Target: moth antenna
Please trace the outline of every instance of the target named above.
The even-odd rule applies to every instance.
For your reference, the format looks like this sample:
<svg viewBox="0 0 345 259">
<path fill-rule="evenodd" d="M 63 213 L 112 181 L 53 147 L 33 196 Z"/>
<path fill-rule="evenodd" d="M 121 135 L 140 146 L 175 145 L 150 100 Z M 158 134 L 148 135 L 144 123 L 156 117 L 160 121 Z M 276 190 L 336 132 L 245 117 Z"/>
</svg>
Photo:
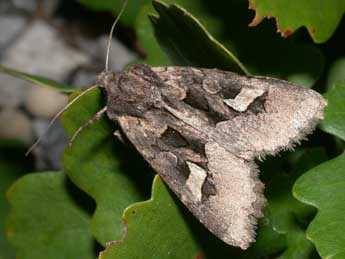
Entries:
<svg viewBox="0 0 345 259">
<path fill-rule="evenodd" d="M 109 36 L 107 47 L 106 58 L 105 67 L 105 71 L 108 72 L 109 72 L 109 57 L 111 45 L 111 42 L 114 30 L 116 26 L 116 25 L 121 17 L 123 13 L 128 2 L 128 0 L 125 0 L 123 3 L 123 4 L 120 11 L 113 24 L 112 25 Z"/>
<path fill-rule="evenodd" d="M 46 130 L 45 131 L 35 142 L 28 150 L 25 155 L 28 156 L 39 144 L 48 131 L 54 123 L 61 115 L 64 111 L 65 111 L 74 103 L 81 97 L 87 93 L 95 88 L 100 87 L 97 85 L 95 85 L 85 90 L 81 93 L 75 98 L 60 110 L 54 117 L 50 122 Z"/>
<path fill-rule="evenodd" d="M 77 130 L 73 135 L 69 142 L 69 147 L 71 147 L 73 142 L 82 130 L 90 125 L 101 118 L 103 114 L 107 111 L 107 105 L 100 110 L 90 119 L 85 123 L 77 129 Z"/>
</svg>

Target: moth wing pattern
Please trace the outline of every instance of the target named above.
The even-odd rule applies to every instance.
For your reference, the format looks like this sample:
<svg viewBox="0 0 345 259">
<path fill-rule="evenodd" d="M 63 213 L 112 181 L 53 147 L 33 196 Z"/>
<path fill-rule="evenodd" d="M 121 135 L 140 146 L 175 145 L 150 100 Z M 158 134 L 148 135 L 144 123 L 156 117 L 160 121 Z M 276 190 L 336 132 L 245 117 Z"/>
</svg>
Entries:
<svg viewBox="0 0 345 259">
<path fill-rule="evenodd" d="M 301 88 L 285 81 L 263 77 L 250 77 L 213 69 L 204 69 L 185 67 L 150 67 L 146 65 L 133 65 L 123 72 L 100 76 L 99 83 L 106 86 L 109 118 L 117 121 L 130 141 L 192 213 L 214 234 L 228 244 L 245 249 L 254 241 L 257 218 L 261 217 L 265 201 L 263 193 L 264 186 L 258 177 L 258 169 L 253 159 L 264 157 L 268 154 L 275 154 L 283 149 L 290 149 L 314 129 L 317 123 L 322 117 L 322 112 L 327 103 L 320 95 L 312 90 Z"/>
</svg>

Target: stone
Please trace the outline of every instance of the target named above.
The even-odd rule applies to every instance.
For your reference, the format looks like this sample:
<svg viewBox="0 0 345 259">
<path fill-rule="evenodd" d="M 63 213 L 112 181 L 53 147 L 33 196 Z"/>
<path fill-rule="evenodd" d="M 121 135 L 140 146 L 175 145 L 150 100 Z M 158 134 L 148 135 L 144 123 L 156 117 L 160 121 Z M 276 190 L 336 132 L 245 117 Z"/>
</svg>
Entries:
<svg viewBox="0 0 345 259">
<path fill-rule="evenodd" d="M 13 44 L 8 47 L 5 52 L 1 61 L 1 65 L 16 69 L 31 74 L 42 76 L 60 81 L 64 81 L 70 74 L 74 70 L 79 66 L 87 64 L 90 59 L 88 55 L 76 49 L 68 47 L 53 27 L 38 19 L 22 33 Z M 21 105 L 31 84 L 24 81 L 13 78 L 0 73 L 0 107 L 15 107 Z"/>
<path fill-rule="evenodd" d="M 70 72 L 78 66 L 87 64 L 89 61 L 89 56 L 82 52 L 66 45 L 62 38 L 53 27 L 40 20 L 36 20 L 21 36 L 6 52 L 3 59 L 2 64 L 9 67 L 24 71 L 24 72 L 38 75 L 57 80 L 64 80 Z"/>
<path fill-rule="evenodd" d="M 33 121 L 33 131 L 36 138 L 43 136 L 38 146 L 32 151 L 35 158 L 35 169 L 39 171 L 50 170 L 60 170 L 62 167 L 62 158 L 64 149 L 67 143 L 67 137 L 61 124 L 60 121 L 58 121 L 52 125 L 52 127 L 47 131 L 49 120 L 37 119 Z"/>
<path fill-rule="evenodd" d="M 99 72 L 88 70 L 80 69 L 82 70 L 77 71 L 74 76 L 73 78 L 72 85 L 77 88 L 87 88 L 94 85 L 95 84 L 96 78 Z"/>
<path fill-rule="evenodd" d="M 123 45 L 120 41 L 115 38 L 112 39 L 112 40 L 109 58 L 109 70 L 114 71 L 122 71 L 125 66 L 139 58 L 137 54 L 133 52 Z M 108 35 L 105 35 L 100 37 L 99 42 L 99 54 L 101 58 L 105 61 L 108 41 Z"/>
<path fill-rule="evenodd" d="M 1 124 L 0 131 L 0 138 L 5 139 L 12 139 L 19 140 L 26 144 L 30 144 L 33 140 L 33 136 L 32 131 L 31 122 L 26 114 L 19 110 L 10 108 L 0 110 L 0 120 Z"/>
<path fill-rule="evenodd" d="M 6 14 L 7 14 L 12 11 L 12 3 L 10 1 L 6 0 L 0 0 L 0 13 L 1 15 Z"/>
<path fill-rule="evenodd" d="M 26 97 L 28 89 L 26 82 L 23 81 L 4 74 L 0 74 L 0 108 L 12 108 L 19 107 L 24 101 Z"/>
<path fill-rule="evenodd" d="M 98 60 L 102 59 L 100 51 L 99 38 L 94 38 L 86 37 L 82 35 L 80 35 L 77 39 L 77 43 L 79 48 L 83 50 L 84 52 L 89 53 L 89 54 L 94 60 Z"/>
<path fill-rule="evenodd" d="M 38 2 L 37 0 L 11 0 L 14 6 L 19 9 L 29 12 L 34 12 L 36 10 Z M 51 0 L 47 0 L 49 1 Z"/>
<path fill-rule="evenodd" d="M 18 107 L 23 101 L 26 95 L 27 89 L 24 82 L 7 75 L 0 74 L 0 107 L 6 107 L 11 108 Z M 6 51 L 6 47 L 9 47 L 20 35 L 25 27 L 26 20 L 23 16 L 12 14 L 6 14 L 0 16 L 0 59 Z"/>
<path fill-rule="evenodd" d="M 23 28 L 25 28 L 26 19 L 22 16 L 18 15 L 1 15 L 0 18 L 0 50 L 1 50 L 7 46 L 16 39 L 23 30 Z M 2 52 L 4 51 L 0 51 L 0 57 Z"/>
<path fill-rule="evenodd" d="M 54 89 L 46 87 L 37 86 L 33 85 L 28 91 L 25 103 L 25 107 L 33 116 L 41 118 L 45 118 L 50 119 L 60 111 L 68 102 L 68 96 L 62 93 L 61 93 Z"/>
<path fill-rule="evenodd" d="M 105 62 L 108 40 L 109 35 L 103 35 L 96 39 L 91 39 L 83 37 L 79 37 L 78 44 L 82 50 L 90 54 L 94 60 L 96 67 L 100 66 L 100 70 L 104 70 L 105 66 Z M 113 37 L 111 45 L 109 61 L 109 69 L 113 71 L 118 71 L 122 70 L 125 66 L 139 58 L 139 57 L 136 53 L 130 50 L 125 46 L 121 42 Z"/>
</svg>

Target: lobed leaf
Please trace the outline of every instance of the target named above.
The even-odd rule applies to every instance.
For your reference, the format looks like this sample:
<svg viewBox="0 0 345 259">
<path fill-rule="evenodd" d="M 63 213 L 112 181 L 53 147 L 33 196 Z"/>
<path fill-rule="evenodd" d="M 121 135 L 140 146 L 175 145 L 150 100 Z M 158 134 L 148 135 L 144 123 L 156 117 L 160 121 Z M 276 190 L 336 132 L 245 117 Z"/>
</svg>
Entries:
<svg viewBox="0 0 345 259">
<path fill-rule="evenodd" d="M 182 258 L 186 259 L 203 258 L 260 258 L 281 251 L 284 247 L 284 241 L 276 232 L 272 230 L 272 225 L 265 219 L 260 222 L 257 241 L 251 248 L 245 251 L 227 245 L 218 239 L 205 229 L 187 210 L 175 196 L 169 190 L 157 175 L 152 186 L 152 196 L 150 200 L 134 204 L 125 210 L 123 220 L 126 225 L 126 229 L 121 240 L 116 241 L 109 243 L 105 251 L 100 254 L 100 259 L 131 258 L 143 259 L 150 258 Z"/>
<path fill-rule="evenodd" d="M 146 51 L 149 64 L 154 65 L 167 65 L 166 54 L 174 65 L 184 65 L 225 68 L 224 63 L 228 64 L 234 61 L 221 59 L 220 64 L 213 62 L 221 57 L 225 58 L 224 51 L 231 54 L 234 59 L 242 63 L 246 70 L 251 74 L 272 76 L 288 80 L 308 87 L 312 86 L 322 73 L 324 60 L 320 51 L 313 46 L 296 42 L 292 39 L 287 40 L 280 37 L 272 31 L 273 24 L 268 22 L 257 28 L 248 28 L 248 24 L 251 14 L 248 10 L 245 1 L 226 0 L 204 1 L 161 0 L 153 2 L 161 15 L 155 19 L 153 23 L 157 40 L 154 38 L 152 29 L 148 28 L 147 15 L 153 11 L 148 5 L 139 14 L 136 25 L 139 40 Z M 160 50 L 157 39 L 161 47 L 167 52 L 165 54 Z M 206 39 L 209 38 L 205 44 L 202 39 Z"/>
<path fill-rule="evenodd" d="M 334 85 L 341 81 L 345 81 L 345 57 L 339 57 L 341 58 L 337 58 L 331 66 L 328 72 L 327 79 L 327 89 L 330 90 L 331 90 Z"/>
<path fill-rule="evenodd" d="M 167 6 L 163 2 L 155 1 L 153 3 L 154 7 L 160 16 L 150 16 L 152 22 L 154 26 L 156 36 L 166 53 L 171 57 L 172 63 L 176 63 L 180 65 L 210 68 L 217 68 L 245 74 L 250 74 L 237 58 L 227 49 L 214 38 L 199 21 L 184 9 L 175 5 Z M 183 51 L 179 50 L 183 45 Z"/>
<path fill-rule="evenodd" d="M 293 191 L 295 197 L 304 203 L 312 205 L 318 209 L 318 213 L 310 224 L 307 230 L 307 236 L 315 245 L 322 258 L 333 259 L 340 259 L 345 257 L 345 238 L 344 234 L 345 230 L 345 195 L 344 191 L 345 187 L 345 177 L 344 173 L 345 167 L 345 152 L 343 154 L 312 169 L 300 177 L 295 184 Z"/>
<path fill-rule="evenodd" d="M 277 29 L 283 37 L 287 37 L 299 28 L 305 26 L 315 43 L 322 43 L 328 40 L 332 35 L 340 22 L 345 10 L 345 2 L 341 0 L 330 0 L 326 1 L 318 0 L 314 1 L 304 0 L 295 1 L 287 0 L 278 0 L 274 1 L 264 0 L 249 0 L 250 8 L 256 11 L 255 17 L 251 24 L 252 26 L 256 26 L 263 19 L 267 17 L 275 17 L 277 25 Z"/>
<path fill-rule="evenodd" d="M 6 199 L 5 194 L 10 185 L 17 179 L 29 170 L 32 166 L 29 160 L 24 156 L 26 148 L 23 144 L 16 142 L 0 141 L 0 259 L 15 259 L 15 250 L 8 241 L 6 235 L 5 224 L 5 220 L 10 209 L 8 203 Z"/>
<path fill-rule="evenodd" d="M 330 91 L 323 96 L 328 100 L 328 105 L 325 109 L 324 114 L 324 120 L 320 124 L 320 128 L 324 131 L 345 140 L 345 101 L 344 103 L 345 97 L 345 81 L 339 82 L 334 84 Z"/>
<path fill-rule="evenodd" d="M 134 152 L 130 150 L 116 139 L 113 135 L 117 128 L 105 115 L 103 118 L 82 130 L 73 143 L 72 148 L 66 148 L 64 155 L 64 170 L 68 176 L 80 189 L 84 191 L 94 199 L 96 203 L 96 209 L 92 218 L 91 227 L 92 232 L 98 241 L 105 246 L 107 242 L 121 238 L 122 232 L 124 227 L 121 220 L 123 210 L 131 204 L 138 201 L 146 199 L 149 195 L 149 188 L 151 180 L 151 175 L 142 159 Z M 63 125 L 69 137 L 82 125 L 90 119 L 105 105 L 100 90 L 95 89 L 84 95 L 65 112 L 62 118 Z"/>
<path fill-rule="evenodd" d="M 181 213 L 180 209 L 175 200 L 163 183 L 161 179 L 157 176 L 154 181 L 151 200 L 135 204 L 126 209 L 124 213 L 123 220 L 127 226 L 121 241 L 114 242 L 110 244 L 105 251 L 100 254 L 100 259 L 121 258 L 176 258 L 196 258 L 199 253 L 200 247 L 196 240 L 191 239 L 192 234 L 189 225 Z"/>
<path fill-rule="evenodd" d="M 285 159 L 284 158 L 285 164 L 289 160 L 289 167 L 292 169 L 285 172 L 281 169 L 278 169 L 277 173 L 272 175 L 272 172 L 262 172 L 267 174 L 271 173 L 269 177 L 270 179 L 267 183 L 265 194 L 268 200 L 267 208 L 269 212 L 269 216 L 272 221 L 273 228 L 286 238 L 286 247 L 279 258 L 288 258 L 299 259 L 310 258 L 315 251 L 314 245 L 306 238 L 305 231 L 310 220 L 315 214 L 315 209 L 302 203 L 294 198 L 292 195 L 292 188 L 295 180 L 307 170 L 328 159 L 327 156 L 323 148 L 300 148 L 293 153 L 289 153 Z"/>
<path fill-rule="evenodd" d="M 344 234 L 345 228 L 345 173 L 345 152 L 337 157 L 322 164 L 310 170 L 300 177 L 295 184 L 293 189 L 293 193 L 296 198 L 305 203 L 313 206 L 318 209 L 318 213 L 310 224 L 307 230 L 307 236 L 315 245 L 320 255 L 324 258 L 340 259 L 345 257 L 345 238 Z M 328 106 L 325 111 L 325 118 L 321 123 L 321 129 L 344 140 L 345 134 L 345 106 L 343 101 L 345 94 L 345 82 L 341 83 L 337 83 L 325 96 L 328 100 Z"/>
<path fill-rule="evenodd" d="M 94 243 L 89 229 L 90 223 L 90 218 L 87 212 L 78 205 L 71 192 L 72 185 L 68 185 L 64 173 L 52 172 L 45 173 L 36 173 L 27 175 L 21 178 L 12 185 L 7 194 L 11 209 L 8 219 L 7 229 L 8 237 L 15 248 L 17 258 L 28 259 L 38 259 L 42 258 L 57 259 L 63 258 L 84 259 L 90 259 L 95 257 L 94 252 Z"/>
</svg>

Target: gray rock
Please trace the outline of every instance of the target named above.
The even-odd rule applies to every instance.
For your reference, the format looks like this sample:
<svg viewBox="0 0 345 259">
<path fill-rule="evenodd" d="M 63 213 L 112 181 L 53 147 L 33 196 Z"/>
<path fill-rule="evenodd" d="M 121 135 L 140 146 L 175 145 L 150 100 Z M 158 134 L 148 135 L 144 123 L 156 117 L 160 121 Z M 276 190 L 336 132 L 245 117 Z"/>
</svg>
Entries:
<svg viewBox="0 0 345 259">
<path fill-rule="evenodd" d="M 66 45 L 54 28 L 41 21 L 35 21 L 24 33 L 20 35 L 14 43 L 8 47 L 1 61 L 2 65 L 36 75 L 39 75 L 59 81 L 63 81 L 74 69 L 81 65 L 87 64 L 90 59 L 88 55 L 80 51 Z M 31 84 L 24 81 L 9 77 L 0 73 L 0 107 L 8 106 L 9 107 L 15 107 L 22 104 L 29 88 Z"/>
<path fill-rule="evenodd" d="M 129 63 L 134 61 L 139 58 L 137 54 L 130 50 L 119 41 L 113 37 L 110 52 L 109 65 L 109 69 L 115 71 L 119 71 L 123 69 Z M 101 70 L 105 68 L 105 62 L 108 40 L 108 35 L 104 35 L 97 39 L 90 39 L 81 37 L 79 40 L 79 44 L 80 48 L 89 53 L 97 64 L 96 63 L 97 68 L 99 65 Z M 98 63 L 101 62 L 101 64 Z"/>
<path fill-rule="evenodd" d="M 1 1 L 6 1 L 8 2 L 7 6 L 8 6 L 12 5 L 14 9 L 21 11 L 27 12 L 28 13 L 32 13 L 39 9 L 39 10 L 43 12 L 45 16 L 50 16 L 54 13 L 57 8 L 59 4 L 60 0 L 0 0 L 0 7 L 1 5 Z"/>
<path fill-rule="evenodd" d="M 112 39 L 112 40 L 110 52 L 109 57 L 109 69 L 112 71 L 118 71 L 122 70 L 125 66 L 139 58 L 138 57 L 138 55 L 127 48 L 119 41 L 115 38 Z M 108 35 L 103 35 L 99 40 L 99 54 L 105 62 L 108 40 Z"/>
<path fill-rule="evenodd" d="M 87 64 L 89 61 L 89 56 L 82 52 L 67 46 L 55 29 L 42 21 L 38 20 L 31 25 L 11 47 L 7 50 L 2 63 L 6 66 L 25 71 L 25 72 L 40 75 L 57 80 L 62 80 L 74 69 L 80 65 Z"/>
<path fill-rule="evenodd" d="M 26 20 L 23 16 L 15 15 L 1 15 L 0 18 L 0 50 L 1 50 L 13 42 L 19 35 L 22 31 L 25 26 Z M 2 50 L 0 54 L 1 55 Z"/>
<path fill-rule="evenodd" d="M 81 69 L 78 71 L 77 71 L 73 78 L 73 83 L 71 84 L 77 88 L 87 88 L 94 85 L 96 80 L 97 75 L 99 72 L 97 73 L 96 71 Z"/>
<path fill-rule="evenodd" d="M 17 80 L 12 77 L 2 74 L 0 74 L 0 108 L 3 107 L 13 108 L 19 106 L 24 100 L 26 95 L 27 89 L 24 82 L 20 80 Z M 6 52 L 6 47 L 10 47 L 16 40 L 18 38 L 25 28 L 26 19 L 24 17 L 17 15 L 6 15 L 0 15 L 0 60 Z"/>
<path fill-rule="evenodd" d="M 65 146 L 67 143 L 67 138 L 65 133 L 62 127 L 60 122 L 57 122 L 46 132 L 49 121 L 47 120 L 35 120 L 33 123 L 33 130 L 36 138 L 43 136 L 38 146 L 33 150 L 33 154 L 35 157 L 35 164 L 36 170 L 42 171 L 43 170 L 58 170 L 62 168 L 62 157 Z"/>
<path fill-rule="evenodd" d="M 74 76 L 72 84 L 78 88 L 85 87 L 89 87 L 93 85 L 95 81 L 97 76 L 101 71 L 105 69 L 105 62 L 108 40 L 108 35 L 104 35 L 99 38 L 95 39 L 80 37 L 78 43 L 79 46 L 84 52 L 88 52 L 93 59 L 92 64 L 93 69 L 79 69 Z M 110 51 L 109 64 L 109 69 L 113 71 L 121 71 L 125 66 L 139 58 L 137 54 L 127 48 L 119 41 L 113 37 Z"/>
<path fill-rule="evenodd" d="M 28 12 L 34 12 L 36 10 L 38 2 L 37 0 L 12 0 L 13 5 L 17 8 L 23 10 L 27 11 Z M 51 1 L 49 0 L 44 0 L 47 1 Z"/>
<path fill-rule="evenodd" d="M 12 5 L 11 1 L 7 0 L 0 0 L 0 14 L 5 14 L 10 13 L 8 12 L 12 9 Z"/>
<path fill-rule="evenodd" d="M 82 50 L 90 55 L 93 59 L 98 60 L 102 60 L 102 57 L 100 57 L 100 51 L 99 38 L 90 38 L 82 36 L 78 37 L 78 45 Z"/>
<path fill-rule="evenodd" d="M 0 108 L 14 108 L 19 106 L 25 101 L 27 94 L 29 88 L 28 87 L 27 82 L 20 80 L 4 74 L 0 74 Z"/>
</svg>

